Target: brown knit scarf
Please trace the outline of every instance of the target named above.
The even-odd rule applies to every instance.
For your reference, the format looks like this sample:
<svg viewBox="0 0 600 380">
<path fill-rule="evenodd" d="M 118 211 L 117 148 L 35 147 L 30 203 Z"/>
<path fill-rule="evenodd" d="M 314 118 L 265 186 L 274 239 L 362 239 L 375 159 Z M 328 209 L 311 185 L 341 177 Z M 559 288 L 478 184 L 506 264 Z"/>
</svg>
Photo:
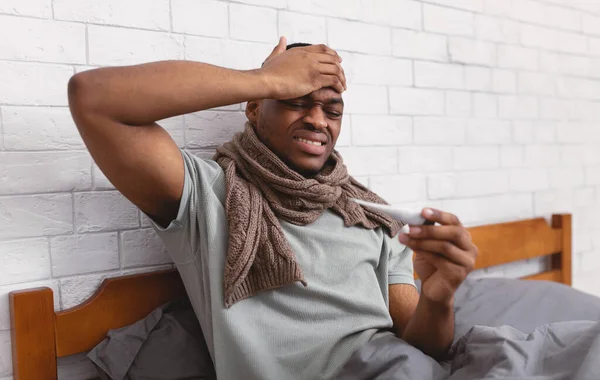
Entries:
<svg viewBox="0 0 600 380">
<path fill-rule="evenodd" d="M 312 224 L 328 207 L 341 216 L 346 227 L 359 225 L 371 230 L 382 225 L 390 236 L 395 237 L 402 225 L 388 216 L 362 207 L 348 198 L 356 198 L 379 203 L 385 203 L 382 199 L 348 175 L 340 154 L 334 150 L 324 168 L 312 178 L 307 178 L 292 170 L 259 140 L 251 124 L 246 122 L 245 130 L 235 135 L 231 141 L 218 147 L 213 159 L 224 169 L 226 180 L 226 208 L 229 230 L 229 245 L 224 272 L 224 300 L 226 308 L 261 291 L 275 288 L 298 281 L 307 286 L 303 274 L 280 225 L 278 218 L 296 225 Z"/>
</svg>

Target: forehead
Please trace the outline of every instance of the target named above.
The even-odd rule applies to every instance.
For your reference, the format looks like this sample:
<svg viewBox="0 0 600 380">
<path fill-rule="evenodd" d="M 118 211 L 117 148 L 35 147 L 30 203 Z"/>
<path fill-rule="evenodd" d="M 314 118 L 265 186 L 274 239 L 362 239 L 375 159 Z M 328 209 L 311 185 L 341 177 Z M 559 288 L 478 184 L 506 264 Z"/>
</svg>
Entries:
<svg viewBox="0 0 600 380">
<path fill-rule="evenodd" d="M 301 99 L 309 99 L 313 101 L 328 102 L 340 103 L 343 106 L 343 102 L 342 95 L 332 88 L 328 87 L 326 88 L 322 88 L 318 90 L 312 92 L 300 98 Z"/>
</svg>

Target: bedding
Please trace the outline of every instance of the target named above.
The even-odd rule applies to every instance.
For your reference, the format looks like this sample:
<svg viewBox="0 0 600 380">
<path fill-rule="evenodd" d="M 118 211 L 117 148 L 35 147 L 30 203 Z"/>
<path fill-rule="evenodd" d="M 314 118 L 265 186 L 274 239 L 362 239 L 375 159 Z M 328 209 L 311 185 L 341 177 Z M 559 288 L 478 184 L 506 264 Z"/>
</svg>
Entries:
<svg viewBox="0 0 600 380">
<path fill-rule="evenodd" d="M 354 353 L 336 378 L 341 379 L 532 379 L 546 380 L 563 379 L 600 379 L 600 362 L 596 363 L 593 359 L 600 357 L 600 299 L 561 284 L 551 282 L 488 278 L 484 279 L 467 279 L 458 290 L 455 301 L 456 323 L 455 337 L 449 360 L 438 362 L 390 333 L 372 341 Z M 187 304 L 170 304 L 157 309 L 147 317 L 130 326 L 109 332 L 109 336 L 87 355 L 96 365 L 100 375 L 105 379 L 123 380 L 146 379 L 214 379 L 212 363 L 193 313 Z M 181 372 L 179 368 L 193 368 L 187 372 Z"/>
</svg>

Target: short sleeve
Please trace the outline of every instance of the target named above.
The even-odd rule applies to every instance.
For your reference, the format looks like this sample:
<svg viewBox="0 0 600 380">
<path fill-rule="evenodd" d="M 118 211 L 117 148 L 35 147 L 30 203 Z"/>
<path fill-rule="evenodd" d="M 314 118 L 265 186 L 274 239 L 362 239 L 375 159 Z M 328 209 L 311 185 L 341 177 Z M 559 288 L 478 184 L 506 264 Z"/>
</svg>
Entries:
<svg viewBox="0 0 600 380">
<path fill-rule="evenodd" d="M 158 224 L 149 217 L 151 225 L 165 245 L 173 262 L 178 265 L 186 264 L 193 261 L 198 241 L 203 238 L 200 234 L 202 229 L 196 228 L 204 216 L 202 212 L 204 200 L 208 198 L 207 193 L 212 188 L 212 184 L 222 171 L 216 162 L 201 159 L 186 151 L 180 149 L 184 165 L 184 184 L 176 219 L 172 220 L 170 224 L 165 228 Z"/>
<path fill-rule="evenodd" d="M 388 285 L 397 284 L 409 284 L 415 286 L 413 263 L 413 251 L 408 247 L 404 245 L 398 240 L 398 236 L 391 238 L 386 235 L 385 238 L 388 251 Z"/>
</svg>

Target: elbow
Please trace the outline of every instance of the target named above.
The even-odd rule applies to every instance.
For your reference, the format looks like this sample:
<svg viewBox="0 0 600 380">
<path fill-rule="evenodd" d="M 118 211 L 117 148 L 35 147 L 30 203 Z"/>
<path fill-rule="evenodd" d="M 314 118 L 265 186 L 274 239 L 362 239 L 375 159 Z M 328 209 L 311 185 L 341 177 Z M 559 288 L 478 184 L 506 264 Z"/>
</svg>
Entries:
<svg viewBox="0 0 600 380">
<path fill-rule="evenodd" d="M 89 89 L 90 86 L 88 77 L 83 73 L 78 73 L 71 77 L 68 83 L 68 87 L 67 91 L 68 95 L 68 102 L 72 112 L 78 112 L 84 107 L 89 105 L 91 101 L 91 97 Z"/>
</svg>

